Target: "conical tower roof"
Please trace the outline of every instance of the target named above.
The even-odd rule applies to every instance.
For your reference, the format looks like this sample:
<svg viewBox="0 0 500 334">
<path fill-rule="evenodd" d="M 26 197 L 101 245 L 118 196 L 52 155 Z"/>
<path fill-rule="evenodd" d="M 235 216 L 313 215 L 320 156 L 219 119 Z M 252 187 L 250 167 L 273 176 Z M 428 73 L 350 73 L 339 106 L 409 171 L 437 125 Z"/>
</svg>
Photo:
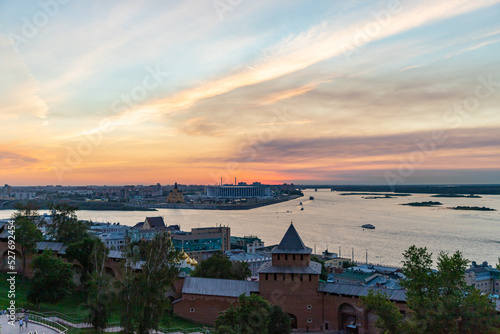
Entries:
<svg viewBox="0 0 500 334">
<path fill-rule="evenodd" d="M 305 246 L 303 242 L 292 223 L 291 223 L 288 229 L 280 243 L 277 247 L 273 249 L 272 254 L 311 254 L 311 249 Z"/>
</svg>

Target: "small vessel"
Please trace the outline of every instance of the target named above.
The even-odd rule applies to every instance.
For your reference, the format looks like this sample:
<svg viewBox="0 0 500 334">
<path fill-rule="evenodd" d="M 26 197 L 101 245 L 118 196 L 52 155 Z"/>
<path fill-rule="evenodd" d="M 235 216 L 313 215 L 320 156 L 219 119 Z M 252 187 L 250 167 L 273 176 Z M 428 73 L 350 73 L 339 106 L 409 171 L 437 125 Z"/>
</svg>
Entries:
<svg viewBox="0 0 500 334">
<path fill-rule="evenodd" d="M 371 224 L 365 224 L 361 226 L 362 228 L 371 229 L 375 229 L 375 226 Z"/>
<path fill-rule="evenodd" d="M 311 196 L 310 195 L 309 200 L 314 200 L 314 198 L 315 197 Z"/>
<path fill-rule="evenodd" d="M 303 208 L 302 206 L 301 211 L 305 209 Z"/>
<path fill-rule="evenodd" d="M 301 201 L 299 205 L 303 205 Z"/>
</svg>

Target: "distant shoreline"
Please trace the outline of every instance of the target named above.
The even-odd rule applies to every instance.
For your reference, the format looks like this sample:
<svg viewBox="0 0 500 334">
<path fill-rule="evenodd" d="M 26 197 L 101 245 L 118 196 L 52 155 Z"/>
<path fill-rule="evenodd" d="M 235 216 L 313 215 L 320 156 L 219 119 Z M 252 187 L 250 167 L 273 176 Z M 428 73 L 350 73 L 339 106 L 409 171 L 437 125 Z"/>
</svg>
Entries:
<svg viewBox="0 0 500 334">
<path fill-rule="evenodd" d="M 119 203 L 109 202 L 88 203 L 70 202 L 68 204 L 78 207 L 77 211 L 147 211 L 158 211 L 158 209 L 176 209 L 199 210 L 247 210 L 265 206 L 271 205 L 288 201 L 302 197 L 302 195 L 290 195 L 292 196 L 261 200 L 252 203 L 228 204 L 204 204 L 182 203 L 143 204 L 137 205 L 119 205 Z M 38 210 L 49 210 L 49 205 L 45 203 L 38 203 L 39 207 Z M 12 206 L 0 208 L 0 210 L 14 210 L 16 209 L 13 204 Z"/>
<path fill-rule="evenodd" d="M 265 206 L 271 205 L 288 201 L 302 197 L 304 197 L 300 195 L 293 195 L 285 198 L 273 199 L 255 203 L 235 204 L 201 204 L 179 203 L 174 203 L 155 205 L 150 206 L 156 209 L 177 209 L 200 210 L 247 210 Z"/>
<path fill-rule="evenodd" d="M 420 193 L 441 195 L 435 197 L 441 197 L 457 195 L 462 195 L 457 197 L 468 197 L 472 194 L 477 195 L 500 195 L 500 184 L 486 184 L 474 185 L 468 184 L 470 185 L 396 185 L 392 186 L 386 185 L 325 185 L 318 186 L 310 185 L 304 185 L 300 186 L 300 189 L 331 189 L 332 191 L 345 192 L 363 192 L 406 193 L 415 194 Z"/>
</svg>

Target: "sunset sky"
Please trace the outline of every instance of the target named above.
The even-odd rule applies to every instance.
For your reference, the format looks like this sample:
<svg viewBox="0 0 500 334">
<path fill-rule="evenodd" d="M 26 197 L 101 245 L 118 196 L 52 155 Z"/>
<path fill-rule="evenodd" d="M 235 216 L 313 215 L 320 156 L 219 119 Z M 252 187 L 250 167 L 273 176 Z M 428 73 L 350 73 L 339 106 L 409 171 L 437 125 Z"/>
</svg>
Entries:
<svg viewBox="0 0 500 334">
<path fill-rule="evenodd" d="M 358 1 L 283 0 L 91 1 L 48 0 L 32 1 L 3 0 L 0 4 L 0 182 L 12 185 L 161 184 L 202 184 L 239 181 L 271 183 L 388 184 L 456 183 L 500 183 L 500 0 Z"/>
</svg>

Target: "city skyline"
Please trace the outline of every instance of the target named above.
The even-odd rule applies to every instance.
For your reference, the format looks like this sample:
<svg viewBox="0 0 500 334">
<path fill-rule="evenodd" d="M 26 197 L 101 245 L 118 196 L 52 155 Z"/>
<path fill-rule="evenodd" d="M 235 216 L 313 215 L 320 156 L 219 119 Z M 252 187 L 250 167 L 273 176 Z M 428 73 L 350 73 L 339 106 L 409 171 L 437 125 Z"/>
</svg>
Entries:
<svg viewBox="0 0 500 334">
<path fill-rule="evenodd" d="M 246 182 L 321 184 L 376 184 L 497 183 L 500 178 L 500 114 L 497 109 L 500 104 L 500 1 L 372 1 L 368 2 L 314 1 L 204 1 L 195 3 L 167 1 L 84 3 L 47 0 L 25 4 L 10 2 L 0 3 L 0 85 L 2 134 L 0 144 L 1 182 L 13 185 L 162 184 L 206 184 L 233 183 L 235 177 Z"/>
</svg>

